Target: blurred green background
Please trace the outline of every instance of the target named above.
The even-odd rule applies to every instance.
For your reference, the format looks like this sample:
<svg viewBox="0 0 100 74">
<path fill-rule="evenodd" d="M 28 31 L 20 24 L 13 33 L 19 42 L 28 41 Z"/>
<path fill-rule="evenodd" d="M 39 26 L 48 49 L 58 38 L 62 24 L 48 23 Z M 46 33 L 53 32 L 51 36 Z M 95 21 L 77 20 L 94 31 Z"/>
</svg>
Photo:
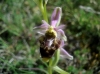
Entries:
<svg viewBox="0 0 100 74">
<path fill-rule="evenodd" d="M 33 0 L 0 0 L 0 74 L 46 74 L 47 68 L 46 64 L 40 59 L 39 48 L 36 38 L 38 37 L 35 34 L 36 31 L 33 30 L 33 27 L 36 26 L 41 25 L 42 15 L 39 9 Z M 74 56 L 74 60 L 62 59 L 59 61 L 58 66 L 71 74 L 100 74 L 100 0 L 48 0 L 47 9 L 49 19 L 50 21 L 50 16 L 52 12 L 55 7 L 62 7 L 63 16 L 62 17 L 61 24 L 65 24 L 66 26 L 65 32 L 68 39 L 68 40 L 66 43 L 65 49 L 72 55 Z M 54 72 L 54 74 L 59 74 L 55 72 Z"/>
</svg>

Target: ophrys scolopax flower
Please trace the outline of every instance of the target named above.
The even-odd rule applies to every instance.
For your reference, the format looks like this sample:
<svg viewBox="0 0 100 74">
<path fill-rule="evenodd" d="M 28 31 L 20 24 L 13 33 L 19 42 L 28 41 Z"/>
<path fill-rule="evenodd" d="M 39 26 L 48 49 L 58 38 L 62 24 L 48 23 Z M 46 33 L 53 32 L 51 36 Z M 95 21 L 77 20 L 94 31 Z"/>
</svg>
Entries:
<svg viewBox="0 0 100 74">
<path fill-rule="evenodd" d="M 63 30 L 65 27 L 65 25 L 59 25 L 60 23 L 62 12 L 61 8 L 60 7 L 56 7 L 53 12 L 51 17 L 51 21 L 49 25 L 45 20 L 42 20 L 42 23 L 44 23 L 40 26 L 36 27 L 37 31 L 37 33 L 41 34 L 40 35 L 39 40 L 40 45 L 40 49 L 41 57 L 44 58 L 51 58 L 56 50 L 59 49 L 60 49 L 62 54 L 64 55 L 62 56 L 69 58 L 70 59 L 74 58 L 66 52 L 63 48 L 64 44 L 64 40 L 65 42 L 67 40 L 67 36 L 66 38 L 65 34 Z"/>
</svg>

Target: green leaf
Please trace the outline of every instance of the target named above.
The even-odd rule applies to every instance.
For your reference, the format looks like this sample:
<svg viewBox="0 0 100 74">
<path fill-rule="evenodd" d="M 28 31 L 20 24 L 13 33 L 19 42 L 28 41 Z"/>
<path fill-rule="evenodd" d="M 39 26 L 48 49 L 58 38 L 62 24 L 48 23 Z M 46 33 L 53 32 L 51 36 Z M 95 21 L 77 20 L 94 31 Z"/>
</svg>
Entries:
<svg viewBox="0 0 100 74">
<path fill-rule="evenodd" d="M 53 67 L 53 69 L 57 72 L 61 74 L 69 74 L 69 73 L 63 70 L 57 66 Z"/>
</svg>

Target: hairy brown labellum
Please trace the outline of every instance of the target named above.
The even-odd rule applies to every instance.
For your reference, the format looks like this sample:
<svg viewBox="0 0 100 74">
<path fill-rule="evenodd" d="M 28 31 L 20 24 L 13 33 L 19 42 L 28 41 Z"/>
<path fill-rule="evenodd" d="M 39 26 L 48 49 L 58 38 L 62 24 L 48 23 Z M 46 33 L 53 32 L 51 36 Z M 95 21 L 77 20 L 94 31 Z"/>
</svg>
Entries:
<svg viewBox="0 0 100 74">
<path fill-rule="evenodd" d="M 56 50 L 59 48 L 61 42 L 59 41 L 61 40 L 54 39 L 52 42 L 51 46 L 47 46 L 46 43 L 48 42 L 45 42 L 49 39 L 44 36 L 42 36 L 39 38 L 40 48 L 40 53 L 42 58 L 51 58 Z"/>
</svg>

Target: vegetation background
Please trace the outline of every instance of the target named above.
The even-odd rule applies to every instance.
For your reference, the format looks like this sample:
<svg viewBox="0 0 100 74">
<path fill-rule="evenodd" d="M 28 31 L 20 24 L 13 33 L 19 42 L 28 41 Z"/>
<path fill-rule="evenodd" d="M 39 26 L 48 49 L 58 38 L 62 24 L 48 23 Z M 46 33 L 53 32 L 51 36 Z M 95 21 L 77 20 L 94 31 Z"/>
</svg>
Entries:
<svg viewBox="0 0 100 74">
<path fill-rule="evenodd" d="M 0 0 L 0 74 L 45 74 L 47 70 L 46 71 L 46 66 L 42 60 L 39 58 L 40 54 L 38 53 L 39 49 L 39 47 L 37 44 L 37 39 L 36 41 L 37 35 L 35 35 L 35 31 L 33 31 L 33 27 L 36 26 L 41 25 L 42 15 L 39 9 L 33 0 Z M 55 7 L 62 7 L 63 16 L 62 17 L 61 23 L 66 25 L 66 27 L 65 32 L 68 38 L 68 40 L 65 47 L 66 51 L 67 51 L 74 56 L 74 60 L 71 61 L 67 59 L 61 60 L 63 59 L 60 60 L 58 64 L 60 67 L 61 68 L 68 72 L 72 74 L 100 74 L 100 0 L 48 0 L 47 8 L 48 14 L 49 19 L 52 12 Z M 57 74 L 55 71 L 54 74 Z"/>
</svg>

